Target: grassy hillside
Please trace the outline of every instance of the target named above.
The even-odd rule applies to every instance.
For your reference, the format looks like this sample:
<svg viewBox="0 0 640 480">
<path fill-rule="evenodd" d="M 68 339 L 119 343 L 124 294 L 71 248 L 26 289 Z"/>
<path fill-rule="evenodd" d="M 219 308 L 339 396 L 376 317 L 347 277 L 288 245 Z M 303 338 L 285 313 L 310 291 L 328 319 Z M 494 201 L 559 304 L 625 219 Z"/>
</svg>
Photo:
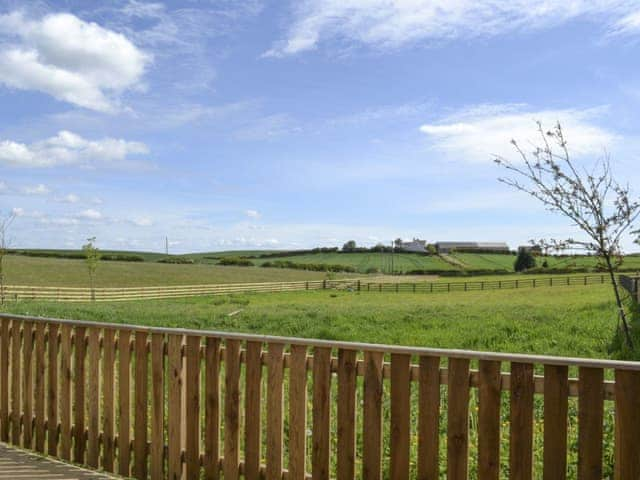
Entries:
<svg viewBox="0 0 640 480">
<path fill-rule="evenodd" d="M 205 284 L 309 280 L 326 278 L 326 273 L 284 269 L 270 269 L 254 267 L 235 267 L 200 264 L 175 265 L 151 262 L 121 262 L 111 261 L 100 263 L 96 275 L 96 287 L 114 287 Z M 5 258 L 5 276 L 7 284 L 20 285 L 71 286 L 82 287 L 88 286 L 87 268 L 83 260 L 31 257 L 16 255 L 10 255 Z"/>
</svg>

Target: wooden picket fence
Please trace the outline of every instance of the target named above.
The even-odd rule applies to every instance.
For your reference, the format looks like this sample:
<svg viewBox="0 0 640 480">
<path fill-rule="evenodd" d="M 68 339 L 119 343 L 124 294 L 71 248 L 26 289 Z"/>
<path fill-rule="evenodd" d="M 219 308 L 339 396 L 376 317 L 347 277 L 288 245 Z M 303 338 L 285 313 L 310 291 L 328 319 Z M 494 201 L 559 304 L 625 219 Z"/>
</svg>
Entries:
<svg viewBox="0 0 640 480">
<path fill-rule="evenodd" d="M 35 300 L 68 302 L 109 301 L 123 301 L 153 299 L 164 299 L 211 295 L 223 295 L 239 293 L 291 292 L 296 291 L 330 289 L 346 289 L 365 292 L 398 292 L 429 293 L 516 289 L 544 287 L 585 286 L 608 283 L 611 279 L 606 275 L 599 275 L 540 277 L 527 278 L 467 281 L 411 282 L 370 282 L 366 278 L 356 279 L 322 280 L 306 281 L 224 284 L 179 286 L 133 287 L 119 288 L 107 287 L 93 289 L 78 287 L 21 286 L 10 285 L 4 287 L 0 293 L 6 301 Z"/>
<path fill-rule="evenodd" d="M 330 479 L 431 479 L 467 480 L 470 470 L 470 453 L 477 451 L 477 479 L 486 480 L 506 477 L 517 480 L 568 478 L 570 399 L 577 396 L 577 450 L 577 479 L 601 480 L 606 465 L 603 459 L 605 408 L 615 410 L 615 480 L 637 480 L 640 476 L 640 363 L 506 354 L 352 343 L 190 330 L 169 329 L 0 315 L 0 440 L 66 460 L 140 479 Z M 544 444 L 542 471 L 533 469 L 534 438 Z M 544 432 L 534 430 L 535 404 L 544 403 Z M 501 472 L 501 443 L 508 440 L 508 460 Z M 470 411 L 471 397 L 479 399 L 478 413 Z M 509 417 L 506 435 L 502 421 L 506 409 Z M 475 435 L 470 435 L 470 418 L 474 418 Z"/>
</svg>

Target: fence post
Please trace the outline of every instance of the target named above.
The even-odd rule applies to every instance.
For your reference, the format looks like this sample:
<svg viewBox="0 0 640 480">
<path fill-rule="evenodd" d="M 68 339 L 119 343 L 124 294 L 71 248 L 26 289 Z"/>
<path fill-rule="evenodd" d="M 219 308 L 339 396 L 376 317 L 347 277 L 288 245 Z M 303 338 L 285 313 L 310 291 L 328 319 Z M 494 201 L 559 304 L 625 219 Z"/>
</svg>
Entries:
<svg viewBox="0 0 640 480">
<path fill-rule="evenodd" d="M 586 287 L 587 283 L 587 276 L 585 276 L 584 279 L 584 284 Z"/>
<path fill-rule="evenodd" d="M 323 289 L 326 289 L 327 287 L 327 282 L 326 280 L 327 279 L 323 280 Z"/>
<path fill-rule="evenodd" d="M 534 277 L 533 282 L 533 288 L 536 288 L 536 280 Z"/>
<path fill-rule="evenodd" d="M 515 284 L 516 289 L 519 288 L 519 281 L 520 280 L 516 279 Z"/>
<path fill-rule="evenodd" d="M 359 279 L 357 282 L 357 291 L 360 292 L 361 290 L 361 282 Z"/>
</svg>

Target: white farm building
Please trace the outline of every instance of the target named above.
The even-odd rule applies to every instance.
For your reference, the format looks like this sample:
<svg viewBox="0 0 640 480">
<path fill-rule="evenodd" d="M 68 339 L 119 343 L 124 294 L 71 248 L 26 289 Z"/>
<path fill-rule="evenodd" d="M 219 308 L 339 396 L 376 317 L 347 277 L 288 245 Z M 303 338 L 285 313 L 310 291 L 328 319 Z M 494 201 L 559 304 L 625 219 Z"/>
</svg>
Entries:
<svg viewBox="0 0 640 480">
<path fill-rule="evenodd" d="M 509 252 L 509 246 L 503 242 L 466 242 L 446 241 L 442 241 L 435 244 L 438 253 L 449 253 L 456 250 L 473 251 L 493 251 L 498 253 Z"/>
</svg>

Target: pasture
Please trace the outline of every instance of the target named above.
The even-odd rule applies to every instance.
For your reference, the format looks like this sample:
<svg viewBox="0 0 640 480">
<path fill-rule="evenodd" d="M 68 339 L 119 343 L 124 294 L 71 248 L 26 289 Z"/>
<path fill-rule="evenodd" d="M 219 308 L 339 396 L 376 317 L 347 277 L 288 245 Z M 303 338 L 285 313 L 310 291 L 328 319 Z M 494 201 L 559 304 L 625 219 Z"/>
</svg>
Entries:
<svg viewBox="0 0 640 480">
<path fill-rule="evenodd" d="M 5 304 L 2 308 L 5 312 L 75 319 L 172 327 L 206 329 L 350 341 L 493 351 L 603 358 L 617 358 L 623 356 L 616 334 L 616 316 L 610 286 L 606 285 L 585 286 L 496 291 L 439 293 L 430 294 L 324 291 L 230 295 L 226 296 L 104 303 L 60 303 L 23 301 Z"/>
</svg>

